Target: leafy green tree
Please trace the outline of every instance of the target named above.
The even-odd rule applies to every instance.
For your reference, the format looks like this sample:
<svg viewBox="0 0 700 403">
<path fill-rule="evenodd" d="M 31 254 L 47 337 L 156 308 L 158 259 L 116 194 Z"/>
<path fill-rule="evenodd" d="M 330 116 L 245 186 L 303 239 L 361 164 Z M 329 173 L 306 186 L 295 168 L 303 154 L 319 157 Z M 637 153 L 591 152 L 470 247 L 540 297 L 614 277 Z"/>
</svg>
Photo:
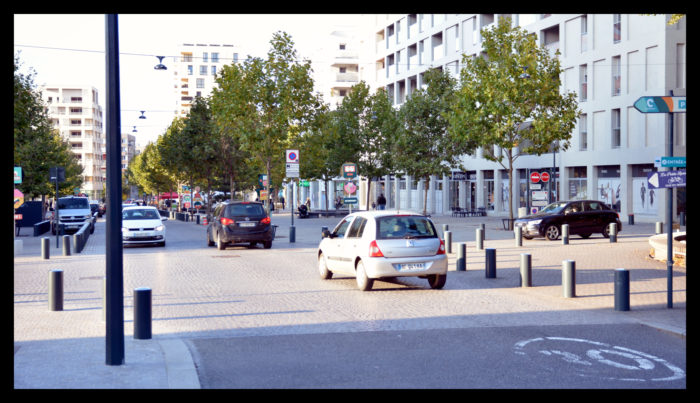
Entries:
<svg viewBox="0 0 700 403">
<path fill-rule="evenodd" d="M 273 171 L 280 172 L 285 163 L 284 156 L 285 149 L 290 146 L 289 140 L 303 131 L 317 106 L 316 99 L 313 95 L 310 60 L 299 61 L 290 36 L 282 32 L 278 32 L 273 35 L 267 59 L 248 58 L 240 67 L 236 65 L 225 69 L 217 80 L 220 90 L 214 93 L 214 97 L 220 98 L 214 103 L 217 124 L 233 131 L 240 142 L 240 148 L 261 162 L 268 177 L 266 191 L 270 195 L 270 185 L 281 183 L 280 174 L 272 175 Z"/>
<path fill-rule="evenodd" d="M 430 175 L 448 175 L 453 167 L 461 167 L 461 156 L 466 153 L 470 153 L 474 150 L 464 146 L 468 144 L 456 141 L 450 136 L 447 115 L 453 102 L 456 82 L 448 73 L 439 69 L 430 69 L 424 73 L 424 81 L 427 87 L 414 91 L 408 99 L 402 105 L 400 111 L 402 126 L 397 135 L 393 153 L 396 161 L 396 169 L 414 177 L 424 179 L 423 214 L 427 214 L 427 198 Z"/>
<path fill-rule="evenodd" d="M 83 181 L 82 174 L 83 170 L 71 148 L 67 140 L 63 139 L 57 131 L 53 129 L 40 93 L 36 89 L 33 81 L 34 75 L 33 69 L 28 75 L 19 74 L 19 56 L 15 54 L 14 69 L 14 165 L 22 168 L 23 176 L 22 183 L 16 186 L 25 194 L 26 199 L 47 195 L 53 195 L 55 191 L 55 185 L 49 181 L 49 169 L 56 166 L 65 167 L 66 181 L 59 184 L 59 194 L 72 194 L 75 187 L 80 187 Z"/>
<path fill-rule="evenodd" d="M 450 117 L 451 130 L 455 137 L 470 146 L 482 146 L 483 158 L 500 163 L 509 173 L 509 200 L 513 201 L 513 163 L 521 154 L 540 154 L 558 149 L 568 149 L 572 131 L 579 114 L 574 92 L 562 93 L 560 77 L 562 71 L 558 56 L 552 57 L 547 49 L 536 44 L 535 36 L 521 28 L 512 26 L 509 18 L 501 18 L 495 26 L 482 30 L 483 44 L 483 55 L 473 58 L 464 56 L 460 84 Z M 508 214 L 513 218 L 512 203 Z"/>
<path fill-rule="evenodd" d="M 372 179 L 391 173 L 393 169 L 393 161 L 391 151 L 394 137 L 399 127 L 398 117 L 384 89 L 377 90 L 374 94 L 370 94 L 370 88 L 362 81 L 352 87 L 348 95 L 344 97 L 342 104 L 338 107 L 335 122 L 338 137 L 334 139 L 340 148 L 340 154 L 346 157 L 350 156 L 353 160 L 347 161 L 338 161 L 338 173 L 343 162 L 356 162 L 359 175 L 366 177 L 368 182 L 366 198 L 367 207 L 370 205 L 371 185 Z"/>
<path fill-rule="evenodd" d="M 140 154 L 137 155 L 130 163 L 127 169 L 126 175 L 129 179 L 129 183 L 135 183 L 145 192 L 158 195 L 162 192 L 174 188 L 176 184 L 170 174 L 166 171 L 156 143 L 149 143 Z"/>
</svg>

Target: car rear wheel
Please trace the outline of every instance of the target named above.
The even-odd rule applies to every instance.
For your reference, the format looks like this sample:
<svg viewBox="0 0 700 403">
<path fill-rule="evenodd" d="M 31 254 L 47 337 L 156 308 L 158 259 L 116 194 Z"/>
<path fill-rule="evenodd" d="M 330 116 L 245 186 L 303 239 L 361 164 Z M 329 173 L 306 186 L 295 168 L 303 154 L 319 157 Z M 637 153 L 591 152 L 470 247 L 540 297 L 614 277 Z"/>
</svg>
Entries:
<svg viewBox="0 0 700 403">
<path fill-rule="evenodd" d="M 356 270 L 356 280 L 358 287 L 361 291 L 367 291 L 371 289 L 373 285 L 374 279 L 368 278 L 365 269 L 363 262 L 361 260 L 357 263 Z"/>
<path fill-rule="evenodd" d="M 546 227 L 545 234 L 545 235 L 548 240 L 555 240 L 559 237 L 560 233 L 559 229 L 560 228 L 555 225 L 550 225 Z"/>
<path fill-rule="evenodd" d="M 217 249 L 220 250 L 224 250 L 226 246 L 226 243 L 222 241 L 221 234 L 219 233 L 217 233 Z"/>
<path fill-rule="evenodd" d="M 432 289 L 442 289 L 446 283 L 446 279 L 447 275 L 445 274 L 439 275 L 441 274 L 437 274 L 433 275 L 429 275 L 428 277 L 428 281 Z"/>
<path fill-rule="evenodd" d="M 318 258 L 318 266 L 319 272 L 321 279 L 328 280 L 326 279 L 331 279 L 333 274 L 332 272 L 328 270 L 325 259 L 325 256 L 321 253 Z"/>
<path fill-rule="evenodd" d="M 215 243 L 216 242 L 212 241 L 210 231 L 207 231 L 207 246 L 209 246 L 210 247 L 215 245 Z"/>
</svg>

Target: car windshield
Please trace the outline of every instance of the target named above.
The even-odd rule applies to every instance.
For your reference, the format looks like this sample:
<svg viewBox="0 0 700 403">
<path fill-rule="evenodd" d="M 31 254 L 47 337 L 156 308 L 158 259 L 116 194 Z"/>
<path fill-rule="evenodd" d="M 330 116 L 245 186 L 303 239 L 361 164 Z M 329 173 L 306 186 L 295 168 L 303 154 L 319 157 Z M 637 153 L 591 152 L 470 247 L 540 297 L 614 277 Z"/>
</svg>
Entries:
<svg viewBox="0 0 700 403">
<path fill-rule="evenodd" d="M 559 213 L 564 207 L 568 203 L 564 202 L 556 202 L 548 205 L 541 210 L 540 209 L 540 213 Z"/>
<path fill-rule="evenodd" d="M 152 209 L 131 209 L 122 211 L 122 220 L 143 220 L 160 219 L 159 213 Z"/>
<path fill-rule="evenodd" d="M 264 216 L 265 212 L 261 204 L 232 204 L 227 207 L 226 214 L 227 217 L 242 216 Z"/>
<path fill-rule="evenodd" d="M 87 199 L 73 198 L 68 199 L 59 199 L 58 204 L 58 209 L 88 209 L 89 207 Z"/>
<path fill-rule="evenodd" d="M 377 239 L 417 238 L 430 238 L 437 237 L 435 229 L 431 222 L 426 217 L 420 216 L 385 216 L 377 218 Z"/>
</svg>

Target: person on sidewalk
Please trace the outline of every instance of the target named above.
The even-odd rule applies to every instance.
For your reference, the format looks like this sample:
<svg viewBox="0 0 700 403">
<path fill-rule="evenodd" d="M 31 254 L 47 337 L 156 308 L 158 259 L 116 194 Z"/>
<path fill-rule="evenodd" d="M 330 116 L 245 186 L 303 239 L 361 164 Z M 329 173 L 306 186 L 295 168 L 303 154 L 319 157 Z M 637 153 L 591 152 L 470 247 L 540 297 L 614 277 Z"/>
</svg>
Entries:
<svg viewBox="0 0 700 403">
<path fill-rule="evenodd" d="M 383 194 L 380 194 L 380 195 L 377 200 L 378 209 L 381 210 L 385 210 L 386 200 L 386 199 Z"/>
</svg>

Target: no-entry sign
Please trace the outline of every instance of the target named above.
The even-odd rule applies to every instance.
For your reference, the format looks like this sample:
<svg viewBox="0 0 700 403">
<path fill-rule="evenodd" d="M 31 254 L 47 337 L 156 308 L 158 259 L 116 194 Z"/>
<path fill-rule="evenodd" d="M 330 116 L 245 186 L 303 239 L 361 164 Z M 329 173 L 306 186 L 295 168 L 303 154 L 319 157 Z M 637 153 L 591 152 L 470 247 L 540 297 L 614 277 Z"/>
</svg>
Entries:
<svg viewBox="0 0 700 403">
<path fill-rule="evenodd" d="M 533 172 L 530 174 L 530 178 L 531 182 L 536 183 L 540 181 L 540 176 L 539 172 Z"/>
</svg>

